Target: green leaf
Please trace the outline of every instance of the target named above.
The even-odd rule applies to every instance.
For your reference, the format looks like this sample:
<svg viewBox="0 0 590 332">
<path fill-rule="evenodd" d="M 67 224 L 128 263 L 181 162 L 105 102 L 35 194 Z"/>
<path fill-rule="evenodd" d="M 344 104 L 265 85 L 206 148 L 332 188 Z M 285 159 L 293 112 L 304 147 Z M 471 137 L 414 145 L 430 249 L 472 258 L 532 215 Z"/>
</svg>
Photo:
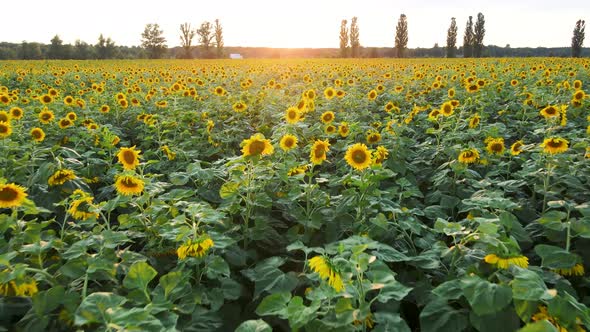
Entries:
<svg viewBox="0 0 590 332">
<path fill-rule="evenodd" d="M 38 316 L 42 316 L 54 310 L 61 305 L 65 292 L 64 286 L 57 286 L 52 288 L 51 288 L 46 291 L 42 291 L 36 294 L 33 298 L 33 307 L 35 311 Z"/>
<path fill-rule="evenodd" d="M 439 297 L 439 298 L 447 300 L 455 300 L 460 298 L 463 294 L 461 286 L 461 282 L 459 279 L 455 279 L 443 283 L 438 286 L 431 292 Z"/>
<path fill-rule="evenodd" d="M 377 324 L 375 328 L 371 331 L 376 332 L 387 332 L 391 331 L 402 332 L 409 332 L 411 331 L 406 322 L 402 319 L 400 315 L 398 314 L 387 312 L 381 312 L 383 311 L 374 313 L 374 319 Z"/>
<path fill-rule="evenodd" d="M 573 267 L 578 261 L 578 257 L 574 255 L 559 247 L 548 245 L 540 244 L 535 247 L 535 251 L 542 259 L 542 267 L 546 267 L 552 269 L 568 269 Z"/>
<path fill-rule="evenodd" d="M 519 318 L 511 307 L 506 307 L 505 309 L 499 312 L 491 314 L 480 316 L 477 315 L 473 312 L 471 312 L 470 317 L 470 321 L 473 326 L 480 332 L 514 331 L 520 327 L 520 320 Z"/>
<path fill-rule="evenodd" d="M 230 269 L 227 263 L 222 257 L 218 256 L 214 256 L 208 263 L 206 272 L 208 279 L 217 279 L 221 277 L 230 277 Z"/>
<path fill-rule="evenodd" d="M 283 315 L 286 313 L 287 305 L 291 298 L 291 294 L 286 292 L 279 293 L 275 293 L 268 296 L 263 299 L 256 309 L 256 314 L 261 316 L 270 315 Z"/>
<path fill-rule="evenodd" d="M 272 332 L 272 328 L 263 320 L 259 319 L 260 320 L 250 320 L 246 321 L 239 325 L 235 332 Z"/>
<path fill-rule="evenodd" d="M 518 332 L 559 332 L 556 327 L 546 320 L 543 320 L 528 324 L 524 327 L 518 330 Z"/>
<path fill-rule="evenodd" d="M 422 310 L 419 317 L 421 332 L 458 332 L 463 330 L 467 327 L 468 323 L 467 317 L 466 317 L 458 311 L 449 306 L 445 300 L 435 299 L 429 302 Z"/>
<path fill-rule="evenodd" d="M 146 292 L 149 282 L 157 275 L 157 271 L 144 261 L 135 262 L 130 268 L 126 276 L 123 281 L 123 286 L 129 289 L 137 289 Z"/>
<path fill-rule="evenodd" d="M 552 297 L 548 292 L 548 290 L 543 280 L 537 273 L 523 268 L 514 267 L 515 271 L 517 271 L 513 280 L 510 284 L 512 288 L 512 295 L 514 299 L 530 301 L 547 300 L 551 299 Z"/>
<path fill-rule="evenodd" d="M 512 301 L 512 291 L 508 286 L 491 283 L 476 276 L 472 277 L 461 279 L 461 286 L 464 295 L 468 301 L 475 314 L 480 316 L 497 312 L 501 310 Z"/>
<path fill-rule="evenodd" d="M 306 325 L 309 321 L 315 318 L 315 313 L 320 307 L 320 301 L 314 301 L 310 307 L 306 307 L 303 303 L 303 299 L 298 296 L 294 296 L 288 304 L 286 314 L 289 321 L 290 328 L 293 330 L 297 330 L 302 327 Z"/>
<path fill-rule="evenodd" d="M 163 276 L 158 280 L 160 284 L 164 290 L 165 297 L 168 298 L 169 296 L 175 288 L 179 285 L 182 280 L 182 272 L 178 271 L 174 272 L 171 272 Z"/>
<path fill-rule="evenodd" d="M 111 293 L 101 292 L 91 294 L 84 299 L 78 308 L 75 314 L 75 325 L 82 325 L 94 323 L 107 323 L 105 320 L 107 310 L 115 310 L 127 301 L 124 297 Z"/>
</svg>

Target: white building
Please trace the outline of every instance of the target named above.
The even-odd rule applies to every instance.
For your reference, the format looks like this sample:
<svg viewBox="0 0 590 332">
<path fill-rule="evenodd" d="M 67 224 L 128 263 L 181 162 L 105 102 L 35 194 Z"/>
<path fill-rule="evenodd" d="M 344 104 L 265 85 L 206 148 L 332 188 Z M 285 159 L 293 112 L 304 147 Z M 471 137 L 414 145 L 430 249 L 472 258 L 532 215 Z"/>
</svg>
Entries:
<svg viewBox="0 0 590 332">
<path fill-rule="evenodd" d="M 241 54 L 235 53 L 233 53 L 229 55 L 229 58 L 232 59 L 243 59 L 243 56 Z"/>
</svg>

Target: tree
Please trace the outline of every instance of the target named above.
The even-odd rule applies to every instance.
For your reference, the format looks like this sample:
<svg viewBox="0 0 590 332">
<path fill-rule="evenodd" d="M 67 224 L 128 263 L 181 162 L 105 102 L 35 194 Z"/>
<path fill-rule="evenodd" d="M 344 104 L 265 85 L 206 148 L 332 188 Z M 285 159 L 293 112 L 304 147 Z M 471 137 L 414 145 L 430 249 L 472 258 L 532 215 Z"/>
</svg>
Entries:
<svg viewBox="0 0 590 332">
<path fill-rule="evenodd" d="M 206 21 L 202 23 L 200 27 L 197 31 L 197 35 L 199 36 L 199 42 L 201 46 L 202 50 L 202 58 L 211 58 L 210 48 L 211 42 L 214 36 L 212 31 L 212 27 L 211 23 Z"/>
<path fill-rule="evenodd" d="M 78 39 L 78 40 L 75 41 L 73 53 L 73 58 L 81 60 L 93 58 L 93 51 L 92 46 L 85 42 Z"/>
<path fill-rule="evenodd" d="M 482 56 L 483 45 L 483 41 L 485 34 L 485 26 L 484 28 L 485 23 L 484 16 L 482 13 L 478 13 L 477 18 L 474 29 L 473 43 L 474 51 L 474 56 L 478 58 Z"/>
<path fill-rule="evenodd" d="M 348 45 L 349 41 L 347 24 L 347 20 L 342 20 L 341 23 L 340 34 L 339 39 L 340 37 L 340 56 L 345 59 L 348 55 Z"/>
<path fill-rule="evenodd" d="M 474 38 L 473 25 L 472 16 L 469 16 L 469 18 L 466 24 L 465 32 L 464 34 L 463 49 L 463 53 L 465 58 L 468 58 L 473 56 L 473 46 Z"/>
<path fill-rule="evenodd" d="M 397 57 L 401 58 L 405 56 L 405 51 L 407 48 L 408 38 L 407 19 L 405 14 L 401 14 L 396 27 L 395 45 Z"/>
<path fill-rule="evenodd" d="M 192 41 L 195 35 L 195 31 L 191 29 L 191 27 L 190 23 L 183 23 L 180 27 L 181 33 L 180 37 L 181 43 L 181 47 L 182 47 L 184 51 L 183 58 L 188 59 L 192 58 L 191 47 L 192 49 Z"/>
<path fill-rule="evenodd" d="M 39 43 L 29 43 L 25 41 L 24 40 L 21 44 L 19 55 L 19 58 L 25 60 L 32 60 L 41 59 L 42 57 L 42 53 L 41 48 Z"/>
<path fill-rule="evenodd" d="M 216 52 L 217 58 L 224 58 L 224 46 L 223 33 L 223 29 L 219 21 L 219 19 L 216 19 L 215 22 L 215 32 L 214 30 L 215 38 Z"/>
<path fill-rule="evenodd" d="M 447 33 L 447 41 L 446 52 L 447 58 L 454 58 L 456 55 L 457 30 L 457 28 L 456 21 L 454 17 L 452 17 L 450 26 Z"/>
<path fill-rule="evenodd" d="M 358 25 L 357 22 L 357 17 L 353 17 L 351 23 L 350 30 L 350 34 L 351 56 L 354 58 L 359 57 L 360 50 L 359 31 Z"/>
<path fill-rule="evenodd" d="M 159 24 L 147 24 L 142 35 L 142 47 L 144 47 L 148 53 L 149 58 L 153 59 L 157 59 L 162 57 L 165 53 L 167 49 L 166 40 L 163 34 L 163 30 L 160 30 Z"/>
<path fill-rule="evenodd" d="M 50 59 L 62 59 L 64 58 L 63 53 L 63 42 L 58 35 L 56 35 L 51 39 L 51 43 L 47 52 L 47 58 Z"/>
<path fill-rule="evenodd" d="M 105 39 L 103 35 L 101 33 L 98 39 L 98 43 L 95 46 L 97 54 L 98 59 L 107 59 L 112 58 L 114 57 L 115 49 L 115 44 L 113 40 L 109 37 Z"/>
<path fill-rule="evenodd" d="M 585 21 L 583 20 L 578 20 L 576 23 L 573 33 L 572 42 L 572 49 L 571 51 L 572 57 L 580 57 L 583 43 L 585 36 Z"/>
</svg>

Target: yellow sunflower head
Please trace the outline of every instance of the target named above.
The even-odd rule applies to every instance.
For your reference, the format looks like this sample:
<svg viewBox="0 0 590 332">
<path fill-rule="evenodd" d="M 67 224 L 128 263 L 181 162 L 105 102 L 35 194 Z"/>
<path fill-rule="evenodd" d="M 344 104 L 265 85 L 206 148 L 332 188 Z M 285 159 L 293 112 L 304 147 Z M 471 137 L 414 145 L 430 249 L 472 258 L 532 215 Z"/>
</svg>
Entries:
<svg viewBox="0 0 590 332">
<path fill-rule="evenodd" d="M 355 169 L 362 170 L 370 166 L 372 162 L 371 153 L 367 146 L 361 143 L 356 143 L 348 148 L 345 154 L 345 159 L 348 164 Z"/>
<path fill-rule="evenodd" d="M 366 137 L 366 140 L 368 144 L 373 144 L 378 143 L 381 139 L 381 135 L 379 132 L 372 130 L 370 131 L 369 131 Z"/>
<path fill-rule="evenodd" d="M 248 107 L 245 103 L 241 102 L 235 102 L 232 107 L 234 111 L 238 112 L 240 113 L 246 111 Z"/>
<path fill-rule="evenodd" d="M 282 150 L 287 151 L 291 150 L 297 146 L 298 140 L 296 136 L 290 134 L 286 134 L 281 138 L 280 142 L 280 146 Z"/>
<path fill-rule="evenodd" d="M 520 154 L 523 150 L 522 149 L 524 145 L 524 142 L 521 140 L 519 140 L 517 141 L 511 145 L 510 151 L 511 155 L 515 156 Z"/>
<path fill-rule="evenodd" d="M 567 151 L 569 142 L 566 139 L 558 137 L 553 137 L 549 138 L 546 138 L 541 145 L 542 148 L 545 153 L 553 154 L 557 154 L 562 153 Z"/>
<path fill-rule="evenodd" d="M 10 123 L 8 122 L 6 122 L 0 121 L 0 139 L 6 138 L 12 134 L 12 128 Z"/>
<path fill-rule="evenodd" d="M 318 165 L 325 161 L 327 157 L 326 154 L 329 150 L 329 146 L 330 146 L 329 142 L 326 140 L 316 140 L 312 146 L 311 149 L 310 155 L 310 159 L 312 163 Z"/>
<path fill-rule="evenodd" d="M 117 192 L 121 195 L 138 195 L 142 193 L 145 185 L 142 179 L 133 175 L 121 175 L 117 177 L 114 185 Z"/>
<path fill-rule="evenodd" d="M 61 185 L 67 182 L 76 178 L 74 171 L 67 169 L 63 169 L 56 171 L 53 175 L 49 177 L 48 182 L 49 185 L 52 186 Z"/>
<path fill-rule="evenodd" d="M 373 153 L 373 163 L 376 165 L 380 165 L 386 160 L 389 155 L 389 151 L 383 146 L 378 146 L 374 152 Z"/>
<path fill-rule="evenodd" d="M 40 122 L 44 124 L 48 124 L 52 121 L 53 121 L 55 117 L 53 112 L 49 110 L 45 109 L 46 110 L 41 111 L 38 116 Z"/>
<path fill-rule="evenodd" d="M 350 130 L 349 126 L 347 122 L 343 122 L 339 125 L 338 130 L 338 132 L 341 137 L 346 137 L 349 135 L 350 131 Z"/>
<path fill-rule="evenodd" d="M 58 122 L 60 128 L 63 129 L 67 128 L 73 125 L 73 123 L 70 119 L 66 118 L 63 118 L 59 120 L 59 124 Z"/>
<path fill-rule="evenodd" d="M 377 91 L 373 90 L 372 90 L 368 92 L 367 97 L 370 101 L 372 101 L 376 99 L 378 94 L 377 95 Z"/>
<path fill-rule="evenodd" d="M 476 149 L 472 148 L 471 149 L 467 149 L 460 152 L 458 157 L 458 161 L 461 163 L 466 164 L 471 164 L 477 162 L 479 158 L 479 153 Z"/>
<path fill-rule="evenodd" d="M 27 196 L 25 192 L 27 188 L 14 184 L 15 183 L 5 184 L 0 182 L 0 208 L 15 208 L 21 206 L 25 200 Z"/>
<path fill-rule="evenodd" d="M 300 121 L 301 117 L 301 115 L 300 110 L 296 107 L 290 107 L 286 110 L 285 114 L 285 118 L 288 124 L 294 124 Z"/>
<path fill-rule="evenodd" d="M 453 105 L 449 102 L 444 102 L 446 103 L 443 103 L 440 110 L 440 114 L 441 114 L 446 117 L 451 115 L 454 113 L 454 109 Z"/>
<path fill-rule="evenodd" d="M 555 106 L 554 106 L 551 105 L 544 108 L 540 111 L 540 115 L 541 115 L 546 119 L 552 118 L 556 117 L 560 115 L 560 110 Z"/>
<path fill-rule="evenodd" d="M 335 126 L 331 124 L 330 124 L 326 126 L 325 126 L 324 130 L 325 134 L 330 135 L 334 134 L 337 130 Z"/>
<path fill-rule="evenodd" d="M 43 130 L 40 128 L 38 127 L 31 129 L 30 133 L 32 137 L 35 142 L 42 142 L 45 138 L 45 134 Z"/>
<path fill-rule="evenodd" d="M 469 123 L 469 128 L 474 129 L 472 128 L 476 128 L 479 124 L 481 119 L 479 115 L 480 114 L 476 114 L 470 118 Z"/>
<path fill-rule="evenodd" d="M 326 111 L 321 115 L 320 120 L 324 123 L 330 123 L 335 119 L 335 115 L 334 112 L 330 111 Z"/>
<path fill-rule="evenodd" d="M 140 152 L 142 151 L 134 149 L 136 148 L 134 146 L 130 148 L 121 147 L 117 155 L 119 163 L 121 163 L 125 170 L 132 170 L 136 168 L 139 164 Z"/>
<path fill-rule="evenodd" d="M 24 111 L 19 107 L 12 107 L 9 112 L 12 119 L 19 120 L 23 117 L 24 113 Z"/>
<path fill-rule="evenodd" d="M 10 122 L 10 114 L 8 112 L 4 111 L 0 111 L 0 122 Z"/>
<path fill-rule="evenodd" d="M 258 133 L 248 138 L 250 139 L 245 139 L 242 143 L 243 146 L 242 151 L 244 157 L 252 156 L 267 155 L 271 155 L 274 151 L 273 147 L 269 140 L 265 138 L 262 134 Z"/>
<path fill-rule="evenodd" d="M 499 155 L 503 154 L 505 150 L 504 139 L 502 138 L 489 138 L 486 141 L 487 145 L 486 146 L 487 153 Z"/>
<path fill-rule="evenodd" d="M 336 91 L 331 87 L 329 87 L 324 90 L 324 97 L 329 100 L 333 99 L 336 95 Z M 309 98 L 312 99 L 314 98 Z"/>
</svg>

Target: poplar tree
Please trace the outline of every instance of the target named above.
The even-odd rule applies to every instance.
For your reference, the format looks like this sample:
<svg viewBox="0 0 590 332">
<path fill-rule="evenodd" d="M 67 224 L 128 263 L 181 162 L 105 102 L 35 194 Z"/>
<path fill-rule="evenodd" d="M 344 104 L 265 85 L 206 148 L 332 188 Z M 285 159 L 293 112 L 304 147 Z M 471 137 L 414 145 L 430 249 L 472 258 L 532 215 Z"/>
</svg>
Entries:
<svg viewBox="0 0 590 332">
<path fill-rule="evenodd" d="M 483 47 L 483 41 L 485 34 L 485 26 L 484 28 L 485 23 L 484 16 L 482 13 L 478 13 L 477 18 L 474 29 L 474 37 L 473 42 L 474 52 L 474 56 L 478 58 L 482 56 Z"/>
<path fill-rule="evenodd" d="M 456 19 L 452 17 L 450 26 L 447 33 L 447 41 L 446 52 L 447 58 L 453 58 L 457 55 L 456 54 L 457 30 Z"/>
<path fill-rule="evenodd" d="M 224 46 L 223 33 L 223 29 L 219 21 L 219 19 L 216 19 L 215 22 L 215 30 L 214 28 L 216 52 L 217 58 L 223 58 L 224 56 Z"/>
<path fill-rule="evenodd" d="M 405 50 L 407 49 L 408 37 L 407 18 L 405 14 L 401 14 L 396 27 L 395 46 L 397 53 L 397 57 L 401 58 L 405 56 Z"/>
<path fill-rule="evenodd" d="M 466 24 L 465 32 L 464 34 L 463 49 L 463 53 L 465 58 L 468 58 L 473 56 L 473 46 L 474 38 L 473 25 L 472 16 L 469 16 L 469 18 Z"/>
<path fill-rule="evenodd" d="M 347 24 L 347 20 L 342 20 L 341 22 L 340 33 L 340 37 L 339 35 L 340 41 L 340 56 L 345 59 L 348 55 L 348 45 L 349 41 Z"/>
<path fill-rule="evenodd" d="M 351 22 L 350 31 L 350 37 L 351 53 L 351 57 L 355 58 L 360 56 L 360 51 L 359 30 L 357 22 L 357 17 L 353 17 Z"/>
<path fill-rule="evenodd" d="M 573 33 L 572 42 L 572 57 L 580 57 L 584 39 L 585 37 L 585 21 L 583 20 L 578 20 L 576 23 Z"/>
</svg>

